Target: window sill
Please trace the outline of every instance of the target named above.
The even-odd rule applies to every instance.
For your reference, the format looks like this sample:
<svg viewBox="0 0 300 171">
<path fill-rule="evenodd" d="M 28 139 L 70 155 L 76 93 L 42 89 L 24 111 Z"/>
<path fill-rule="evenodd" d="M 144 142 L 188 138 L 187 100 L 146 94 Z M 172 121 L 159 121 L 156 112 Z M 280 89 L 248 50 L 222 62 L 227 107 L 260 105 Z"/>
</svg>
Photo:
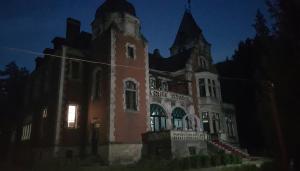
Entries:
<svg viewBox="0 0 300 171">
<path fill-rule="evenodd" d="M 128 113 L 138 113 L 139 111 L 138 110 L 134 110 L 126 109 L 125 112 Z"/>
</svg>

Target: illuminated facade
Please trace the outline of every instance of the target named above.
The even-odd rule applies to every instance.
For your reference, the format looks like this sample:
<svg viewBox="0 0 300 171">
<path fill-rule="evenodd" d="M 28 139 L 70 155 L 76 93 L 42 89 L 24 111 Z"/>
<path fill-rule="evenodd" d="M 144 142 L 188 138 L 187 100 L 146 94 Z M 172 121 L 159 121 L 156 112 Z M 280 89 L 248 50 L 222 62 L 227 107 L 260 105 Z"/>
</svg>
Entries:
<svg viewBox="0 0 300 171">
<path fill-rule="evenodd" d="M 213 64 L 210 49 L 211 45 L 207 42 L 189 10 L 185 11 L 176 39 L 170 49 L 172 55 L 166 58 L 161 56 L 158 49 L 152 53 L 148 53 L 148 43 L 140 30 L 140 22 L 136 15 L 133 5 L 125 0 L 106 0 L 97 10 L 92 26 L 92 34 L 80 31 L 80 21 L 68 18 L 67 23 L 67 29 L 66 38 L 57 37 L 52 41 L 54 48 L 44 50 L 46 56 L 36 59 L 36 68 L 33 73 L 28 88 L 27 104 L 25 110 L 28 114 L 24 120 L 25 130 L 21 145 L 22 149 L 30 151 L 34 159 L 39 160 L 54 157 L 62 157 L 71 158 L 81 156 L 98 156 L 103 160 L 109 163 L 130 163 L 138 160 L 144 155 L 160 155 L 169 158 L 180 157 L 208 152 L 207 145 L 213 139 L 221 140 L 233 144 L 238 144 L 238 138 L 233 105 L 222 103 L 222 98 L 219 77 Z"/>
</svg>

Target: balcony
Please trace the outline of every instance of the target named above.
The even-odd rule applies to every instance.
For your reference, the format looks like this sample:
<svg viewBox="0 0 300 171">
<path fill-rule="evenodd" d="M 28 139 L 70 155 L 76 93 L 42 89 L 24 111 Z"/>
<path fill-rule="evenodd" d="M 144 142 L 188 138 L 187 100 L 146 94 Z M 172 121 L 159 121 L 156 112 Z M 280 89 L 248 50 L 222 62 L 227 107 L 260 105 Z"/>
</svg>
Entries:
<svg viewBox="0 0 300 171">
<path fill-rule="evenodd" d="M 184 157 L 197 154 L 207 154 L 207 145 L 208 135 L 204 133 L 200 132 L 192 131 L 184 131 L 168 130 L 165 131 L 155 132 L 150 132 L 143 134 L 143 142 L 145 149 L 146 155 L 151 156 L 158 156 L 166 158 Z"/>
<path fill-rule="evenodd" d="M 150 94 L 152 97 L 156 97 L 161 98 L 169 99 L 177 101 L 183 101 L 192 100 L 190 96 L 182 94 L 174 93 L 175 92 L 163 91 L 155 89 L 150 89 Z"/>
<path fill-rule="evenodd" d="M 167 139 L 173 141 L 203 141 L 208 140 L 208 135 L 205 133 L 193 131 L 181 131 L 169 130 L 165 130 L 167 131 L 155 132 L 149 132 L 145 134 L 144 134 L 147 138 L 148 141 L 156 141 L 165 140 Z"/>
</svg>

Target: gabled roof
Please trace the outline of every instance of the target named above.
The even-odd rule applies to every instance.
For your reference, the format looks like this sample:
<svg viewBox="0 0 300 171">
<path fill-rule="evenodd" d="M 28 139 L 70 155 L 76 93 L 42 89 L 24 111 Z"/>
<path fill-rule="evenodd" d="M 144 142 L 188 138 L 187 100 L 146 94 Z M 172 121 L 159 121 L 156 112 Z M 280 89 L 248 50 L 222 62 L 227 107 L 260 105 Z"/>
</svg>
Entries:
<svg viewBox="0 0 300 171">
<path fill-rule="evenodd" d="M 191 55 L 192 51 L 192 49 L 188 50 L 186 50 L 179 53 L 170 57 L 166 58 L 163 57 L 158 53 L 149 54 L 149 65 L 150 69 L 154 69 L 156 70 L 163 71 L 174 72 L 185 68 L 187 62 Z"/>
</svg>

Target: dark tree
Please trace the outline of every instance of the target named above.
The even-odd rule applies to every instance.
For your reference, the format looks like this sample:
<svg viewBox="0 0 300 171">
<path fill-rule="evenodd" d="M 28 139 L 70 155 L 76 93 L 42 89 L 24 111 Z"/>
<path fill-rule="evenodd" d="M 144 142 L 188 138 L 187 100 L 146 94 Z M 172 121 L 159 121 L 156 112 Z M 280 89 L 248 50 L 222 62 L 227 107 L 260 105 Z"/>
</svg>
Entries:
<svg viewBox="0 0 300 171">
<path fill-rule="evenodd" d="M 22 119 L 22 115 L 23 101 L 25 87 L 29 74 L 29 72 L 24 68 L 19 68 L 15 62 L 11 62 L 3 69 L 5 70 L 0 70 L 0 110 L 1 108 L 0 117 L 0 145 L 1 157 L 4 157 L 5 152 L 7 152 L 9 144 L 11 140 L 12 134 L 16 129 L 19 121 Z"/>
<path fill-rule="evenodd" d="M 300 130 L 300 118 L 298 106 L 300 106 L 300 102 L 299 98 L 300 94 L 300 72 L 299 68 L 300 64 L 300 57 L 299 53 L 300 45 L 300 0 L 268 0 L 269 11 L 273 21 L 273 32 L 268 28 L 265 19 L 262 14 L 258 10 L 254 26 L 257 35 L 253 38 L 249 38 L 241 43 L 233 56 L 232 61 L 226 61 L 217 65 L 221 76 L 229 76 L 238 80 L 238 77 L 251 80 L 256 83 L 252 87 L 244 88 L 247 87 L 246 83 L 239 83 L 235 80 L 236 85 L 231 81 L 224 81 L 223 91 L 229 95 L 236 105 L 238 118 L 240 122 L 241 143 L 248 147 L 255 146 L 255 141 L 248 141 L 247 137 L 243 137 L 244 134 L 249 135 L 251 127 L 244 118 L 253 117 L 253 121 L 253 125 L 261 125 L 252 130 L 261 132 L 264 140 L 263 146 L 268 152 L 274 156 L 284 156 L 286 150 L 288 158 L 293 158 L 299 161 L 296 156 L 299 156 L 299 149 L 300 139 L 296 135 L 298 130 Z M 246 93 L 243 98 L 241 95 L 246 90 L 255 92 L 255 97 L 250 93 Z M 265 85 L 266 81 L 274 83 L 272 88 Z M 251 133 L 249 139 L 256 138 Z M 252 104 L 255 109 L 255 110 L 250 109 Z M 255 136 L 259 140 L 259 134 Z M 246 106 L 244 103 L 250 103 Z M 231 87 L 234 91 L 230 90 Z"/>
</svg>

